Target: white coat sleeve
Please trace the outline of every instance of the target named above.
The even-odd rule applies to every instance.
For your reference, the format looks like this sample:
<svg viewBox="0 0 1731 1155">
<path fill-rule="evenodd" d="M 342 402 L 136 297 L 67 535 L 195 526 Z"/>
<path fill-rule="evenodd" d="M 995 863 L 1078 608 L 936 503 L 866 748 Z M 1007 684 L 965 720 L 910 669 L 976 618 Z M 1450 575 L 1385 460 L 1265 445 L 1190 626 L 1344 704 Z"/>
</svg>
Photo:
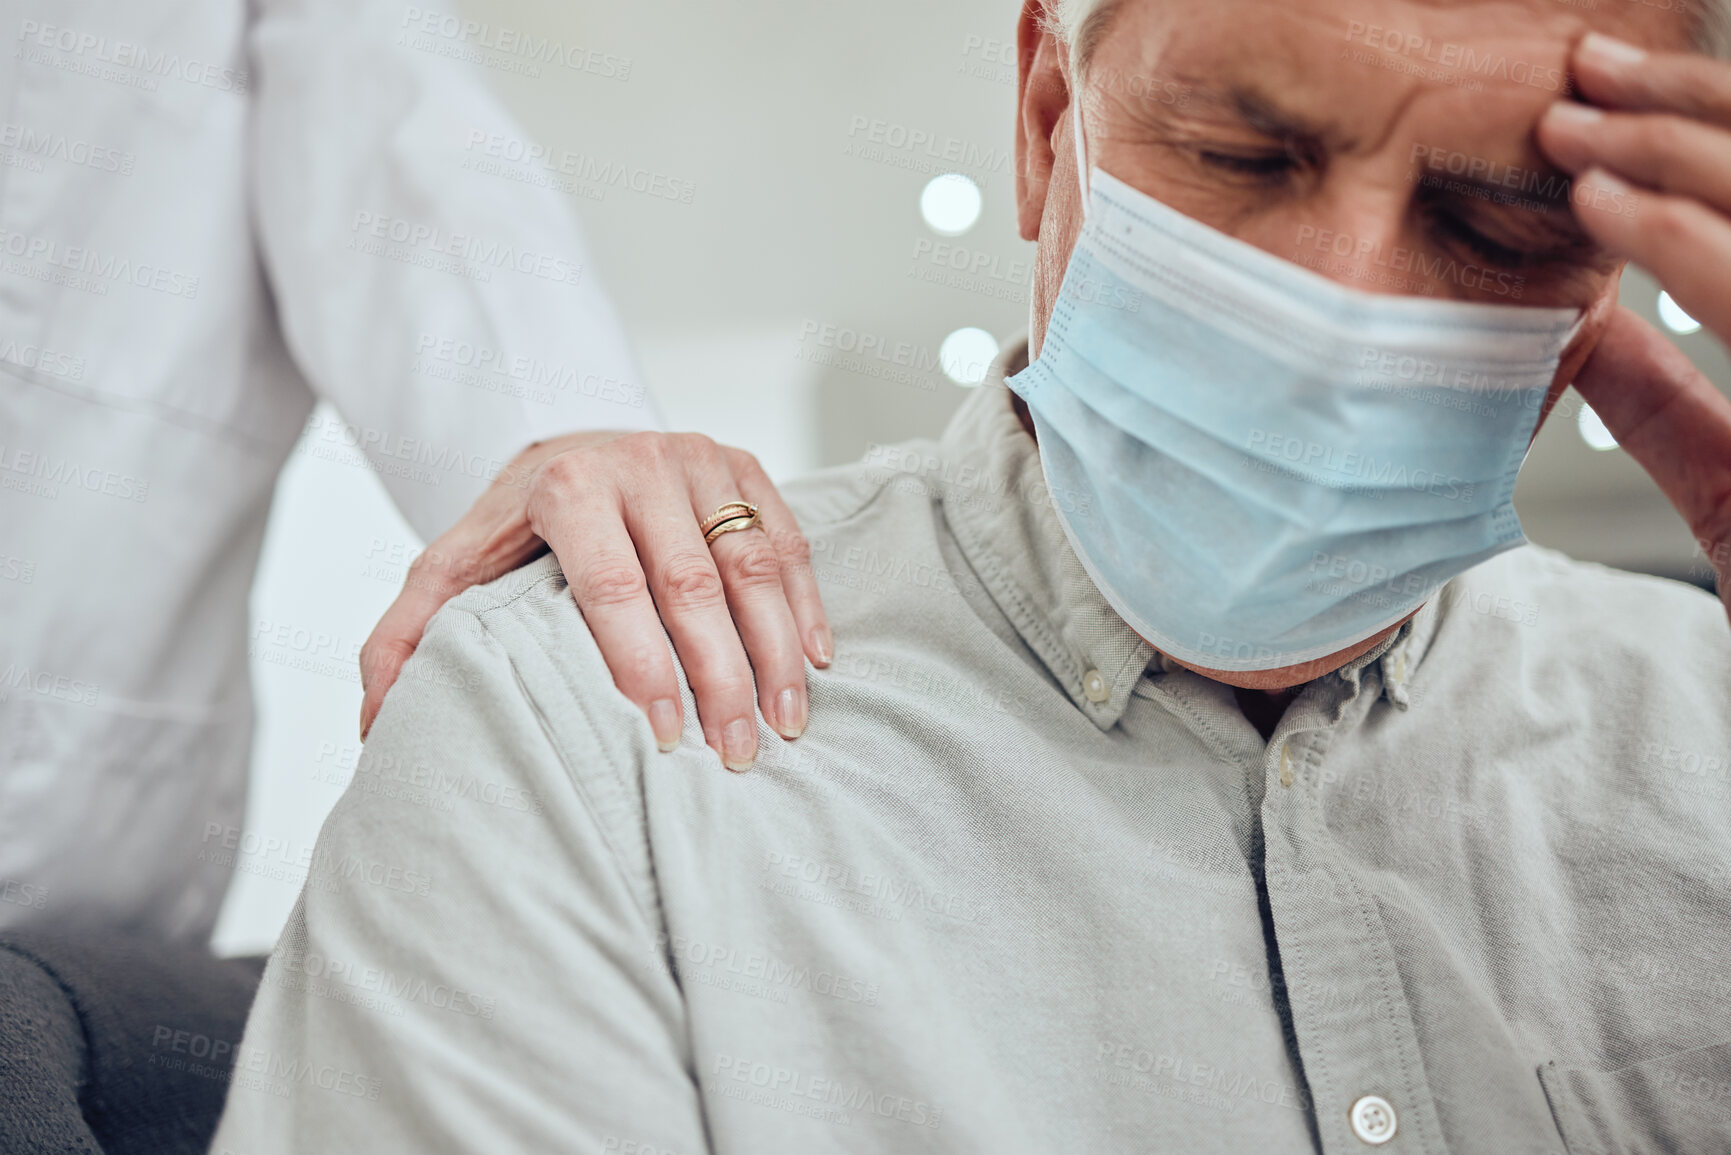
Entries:
<svg viewBox="0 0 1731 1155">
<path fill-rule="evenodd" d="M 519 155 L 527 138 L 463 56 L 475 51 L 442 0 L 405 5 L 377 0 L 258 0 L 250 39 L 256 80 L 251 147 L 256 233 L 287 345 L 313 389 L 341 412 L 346 427 L 334 434 L 365 452 L 408 521 L 428 541 L 456 522 L 507 461 L 534 440 L 575 430 L 655 428 L 659 423 L 617 319 L 586 255 L 573 207 L 563 193 L 534 183 L 543 173 L 532 165 L 499 164 L 493 155 Z"/>
</svg>

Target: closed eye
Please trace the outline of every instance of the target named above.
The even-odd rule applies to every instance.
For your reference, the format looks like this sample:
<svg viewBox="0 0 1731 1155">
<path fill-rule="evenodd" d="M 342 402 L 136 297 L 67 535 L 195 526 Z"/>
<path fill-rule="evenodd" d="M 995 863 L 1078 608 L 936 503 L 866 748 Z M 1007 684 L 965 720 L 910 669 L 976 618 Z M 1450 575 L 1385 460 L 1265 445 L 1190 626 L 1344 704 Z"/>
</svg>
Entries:
<svg viewBox="0 0 1731 1155">
<path fill-rule="evenodd" d="M 1439 208 L 1432 208 L 1427 214 L 1433 229 L 1444 239 L 1462 245 L 1479 258 L 1487 263 L 1507 268 L 1523 267 L 1540 259 L 1542 255 L 1508 245 L 1486 235 L 1460 216 Z"/>
<path fill-rule="evenodd" d="M 1219 170 L 1268 182 L 1288 175 L 1297 167 L 1294 159 L 1287 151 L 1247 153 L 1227 152 L 1203 148 L 1197 153 L 1203 163 Z"/>
</svg>

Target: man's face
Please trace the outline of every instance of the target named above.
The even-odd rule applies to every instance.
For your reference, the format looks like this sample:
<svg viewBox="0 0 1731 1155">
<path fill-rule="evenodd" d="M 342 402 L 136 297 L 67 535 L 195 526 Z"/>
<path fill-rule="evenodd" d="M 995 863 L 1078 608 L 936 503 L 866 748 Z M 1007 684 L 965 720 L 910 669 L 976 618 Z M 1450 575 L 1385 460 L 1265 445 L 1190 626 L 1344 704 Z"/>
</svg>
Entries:
<svg viewBox="0 0 1731 1155">
<path fill-rule="evenodd" d="M 1581 335 L 1566 353 L 1552 391 L 1553 404 L 1590 354 L 1615 306 L 1620 265 L 1592 243 L 1573 220 L 1568 179 L 1540 157 L 1533 129 L 1547 107 L 1568 94 L 1567 58 L 1573 45 L 1590 29 L 1666 51 L 1686 48 L 1690 29 L 1681 11 L 1621 4 L 1589 13 L 1553 0 L 1240 0 L 1119 0 L 1079 84 L 1089 162 L 1190 217 L 1276 255 L 1364 291 L 1519 306 L 1580 308 L 1588 312 Z M 1083 218 L 1069 105 L 1075 96 L 1065 47 L 1041 30 L 1040 0 L 1026 0 L 1022 18 L 1017 146 L 1019 215 L 1024 238 L 1038 241 L 1032 342 L 1037 352 Z M 1386 634 L 1302 667 L 1254 673 L 1199 672 L 1246 688 L 1279 690 L 1338 668 L 1378 644 Z"/>
</svg>

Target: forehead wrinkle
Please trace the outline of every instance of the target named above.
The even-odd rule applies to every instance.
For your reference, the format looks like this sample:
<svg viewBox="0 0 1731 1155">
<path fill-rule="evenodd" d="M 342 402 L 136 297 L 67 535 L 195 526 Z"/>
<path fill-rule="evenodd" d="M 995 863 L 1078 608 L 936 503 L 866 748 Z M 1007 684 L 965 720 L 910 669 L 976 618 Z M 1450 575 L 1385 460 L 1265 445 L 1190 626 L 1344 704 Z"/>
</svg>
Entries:
<svg viewBox="0 0 1731 1155">
<path fill-rule="evenodd" d="M 1690 0 L 1677 0 L 1673 8 L 1635 4 L 1627 8 L 1595 4 L 1589 8 L 1577 8 L 1557 0 L 1400 0 L 1405 6 L 1440 13 L 1472 8 L 1511 11 L 1514 17 L 1511 27 L 1526 27 L 1537 33 L 1555 31 L 1566 49 L 1589 30 L 1612 28 L 1625 39 L 1641 42 L 1659 50 L 1696 51 L 1696 21 L 1692 17 Z M 1091 18 L 1085 23 L 1076 61 L 1085 71 L 1091 70 L 1093 60 L 1122 27 L 1124 11 L 1137 6 L 1126 0 L 1100 0 Z M 1346 12 L 1326 14 L 1283 4 L 1271 4 L 1281 15 L 1325 28 L 1352 17 Z M 1145 4 L 1156 4 L 1170 9 L 1174 0 L 1141 0 Z M 1653 30 L 1669 25 L 1671 34 L 1653 35 Z M 1383 19 L 1398 20 L 1399 12 L 1383 15 Z M 1171 28 L 1182 30 L 1182 20 Z M 1181 0 L 1187 6 L 1195 0 Z"/>
<path fill-rule="evenodd" d="M 1178 72 L 1173 78 L 1191 94 L 1191 99 L 1236 114 L 1249 126 L 1270 136 L 1285 138 L 1303 138 L 1324 143 L 1339 151 L 1352 153 L 1364 150 L 1367 143 L 1337 117 L 1318 118 L 1313 112 L 1289 108 L 1256 81 L 1235 82 L 1225 86 L 1203 82 Z M 1368 142 L 1368 150 L 1374 152 L 1386 148 L 1414 104 L 1424 93 L 1424 89 L 1409 85 L 1391 108 L 1386 111 L 1386 124 L 1375 139 Z"/>
<path fill-rule="evenodd" d="M 1558 25 L 1573 25 L 1566 41 L 1571 44 L 1580 34 L 1599 26 L 1599 17 L 1612 16 L 1605 24 L 1623 28 L 1650 28 L 1671 14 L 1679 18 L 1675 23 L 1681 35 L 1656 37 L 1648 40 L 1648 46 L 1681 51 L 1693 50 L 1693 23 L 1689 18 L 1690 2 L 1681 0 L 1668 10 L 1663 4 L 1648 5 L 1637 3 L 1621 6 L 1610 4 L 1575 7 L 1560 0 L 1401 0 L 1407 5 L 1439 11 L 1474 7 L 1518 10 L 1543 17 L 1553 17 Z M 1541 27 L 1551 22 L 1541 20 Z"/>
</svg>

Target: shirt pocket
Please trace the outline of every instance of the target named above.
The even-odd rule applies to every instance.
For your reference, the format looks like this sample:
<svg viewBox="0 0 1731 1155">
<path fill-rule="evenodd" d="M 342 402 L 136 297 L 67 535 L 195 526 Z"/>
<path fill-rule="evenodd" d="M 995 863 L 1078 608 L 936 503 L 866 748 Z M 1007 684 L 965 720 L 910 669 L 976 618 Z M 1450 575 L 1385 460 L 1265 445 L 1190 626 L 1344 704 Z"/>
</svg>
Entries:
<svg viewBox="0 0 1731 1155">
<path fill-rule="evenodd" d="M 1538 1074 L 1569 1155 L 1689 1155 L 1710 1152 L 1731 1152 L 1731 1046 L 1730 1042 L 1690 1050 L 1608 1072 L 1562 1067 L 1553 1061 L 1540 1066 Z"/>
</svg>

